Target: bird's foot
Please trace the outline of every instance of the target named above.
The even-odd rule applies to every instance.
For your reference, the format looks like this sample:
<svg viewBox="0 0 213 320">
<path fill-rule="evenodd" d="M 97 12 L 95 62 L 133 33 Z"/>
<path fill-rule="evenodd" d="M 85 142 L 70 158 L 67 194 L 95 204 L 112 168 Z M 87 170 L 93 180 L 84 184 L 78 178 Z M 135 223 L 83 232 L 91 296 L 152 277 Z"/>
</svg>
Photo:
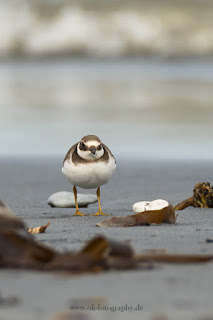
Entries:
<svg viewBox="0 0 213 320">
<path fill-rule="evenodd" d="M 103 216 L 107 215 L 111 215 L 112 214 L 107 214 L 103 213 L 102 209 L 101 211 L 100 209 L 97 213 L 93 214 L 90 215 L 92 216 L 105 215 Z"/>
<path fill-rule="evenodd" d="M 79 210 L 76 210 L 75 214 L 73 215 L 76 216 L 85 216 L 89 214 L 83 213 Z"/>
</svg>

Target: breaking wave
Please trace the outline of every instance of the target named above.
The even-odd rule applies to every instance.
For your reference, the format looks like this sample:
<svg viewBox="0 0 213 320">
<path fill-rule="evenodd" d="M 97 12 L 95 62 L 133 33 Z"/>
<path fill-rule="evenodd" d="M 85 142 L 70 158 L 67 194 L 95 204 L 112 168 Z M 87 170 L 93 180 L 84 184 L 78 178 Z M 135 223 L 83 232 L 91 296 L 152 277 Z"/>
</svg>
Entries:
<svg viewBox="0 0 213 320">
<path fill-rule="evenodd" d="M 196 1 L 185 0 L 179 1 L 158 0 L 144 1 L 134 0 L 130 2 L 117 0 L 111 1 L 97 1 L 93 0 L 69 1 L 28 0 L 10 1 L 0 0 L 0 58 L 11 58 L 24 57 L 30 58 L 63 57 L 77 56 L 106 58 L 111 57 L 145 56 L 166 57 L 210 57 L 213 53 L 213 21 L 212 17 L 213 7 L 213 2 L 204 0 Z"/>
</svg>

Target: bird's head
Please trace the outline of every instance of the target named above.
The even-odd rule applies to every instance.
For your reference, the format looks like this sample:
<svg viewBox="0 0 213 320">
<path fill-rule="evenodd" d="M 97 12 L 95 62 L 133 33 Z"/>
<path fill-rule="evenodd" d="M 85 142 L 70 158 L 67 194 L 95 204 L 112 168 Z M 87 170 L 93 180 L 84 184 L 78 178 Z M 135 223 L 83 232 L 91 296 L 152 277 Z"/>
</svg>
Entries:
<svg viewBox="0 0 213 320">
<path fill-rule="evenodd" d="M 104 153 L 103 145 L 102 145 L 101 141 L 97 136 L 93 135 L 90 135 L 83 137 L 79 142 L 77 146 L 77 152 L 79 156 L 83 159 L 87 161 L 96 160 L 102 157 Z"/>
</svg>

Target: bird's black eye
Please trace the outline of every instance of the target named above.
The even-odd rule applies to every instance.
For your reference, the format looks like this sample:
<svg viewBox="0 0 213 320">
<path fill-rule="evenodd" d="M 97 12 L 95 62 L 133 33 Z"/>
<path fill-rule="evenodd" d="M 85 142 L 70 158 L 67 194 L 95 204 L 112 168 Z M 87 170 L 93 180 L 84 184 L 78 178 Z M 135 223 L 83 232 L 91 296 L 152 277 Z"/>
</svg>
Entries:
<svg viewBox="0 0 213 320">
<path fill-rule="evenodd" d="M 86 145 L 82 142 L 80 142 L 80 146 L 79 146 L 81 150 L 86 150 Z"/>
<path fill-rule="evenodd" d="M 99 150 L 103 149 L 102 148 L 102 144 L 101 144 L 96 148 Z"/>
</svg>

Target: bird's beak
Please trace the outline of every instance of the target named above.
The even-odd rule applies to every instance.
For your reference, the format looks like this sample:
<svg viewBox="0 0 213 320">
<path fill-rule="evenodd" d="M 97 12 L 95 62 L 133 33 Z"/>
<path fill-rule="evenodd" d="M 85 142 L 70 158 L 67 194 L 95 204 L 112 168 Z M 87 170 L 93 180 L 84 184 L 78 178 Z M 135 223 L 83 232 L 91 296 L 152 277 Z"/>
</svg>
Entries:
<svg viewBox="0 0 213 320">
<path fill-rule="evenodd" d="M 94 154 L 96 153 L 96 147 L 95 146 L 91 146 L 90 149 L 91 153 Z"/>
</svg>

